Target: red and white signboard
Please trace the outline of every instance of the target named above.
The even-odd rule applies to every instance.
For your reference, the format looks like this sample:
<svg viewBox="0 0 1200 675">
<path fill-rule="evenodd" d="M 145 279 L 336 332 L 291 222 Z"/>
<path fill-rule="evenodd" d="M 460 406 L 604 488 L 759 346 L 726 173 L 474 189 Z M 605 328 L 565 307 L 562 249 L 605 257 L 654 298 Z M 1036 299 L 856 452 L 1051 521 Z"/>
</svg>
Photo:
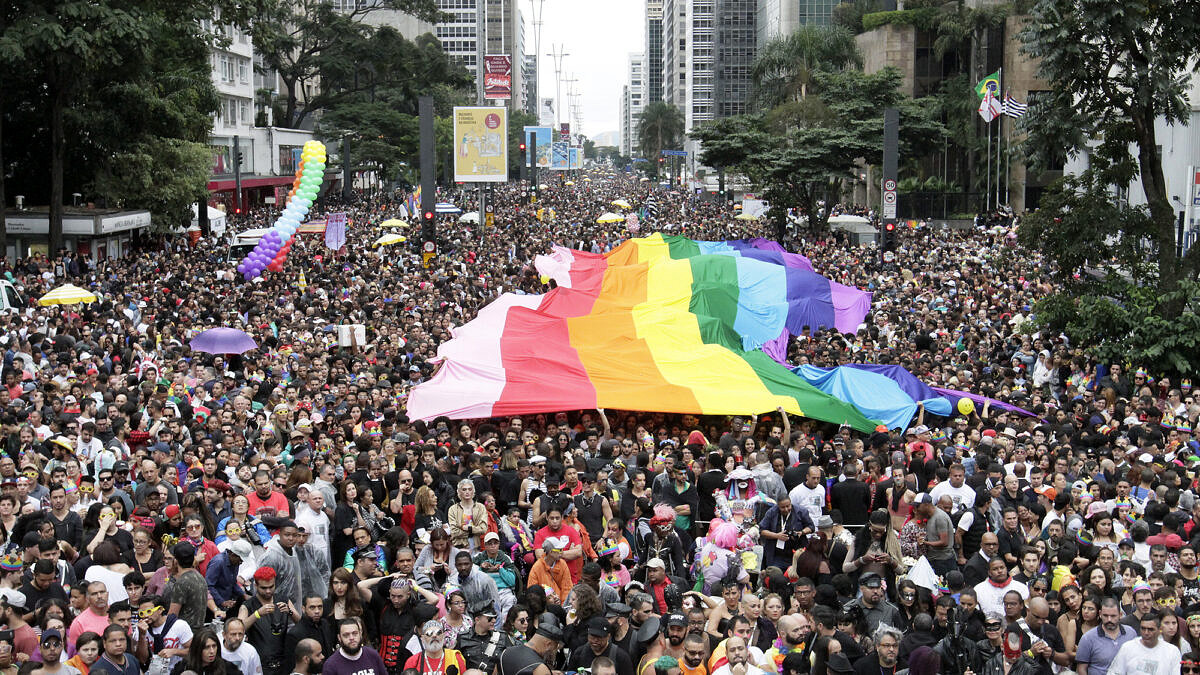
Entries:
<svg viewBox="0 0 1200 675">
<path fill-rule="evenodd" d="M 484 90 L 485 98 L 489 100 L 509 100 L 512 95 L 512 61 L 509 55 L 500 54 L 484 55 Z"/>
</svg>

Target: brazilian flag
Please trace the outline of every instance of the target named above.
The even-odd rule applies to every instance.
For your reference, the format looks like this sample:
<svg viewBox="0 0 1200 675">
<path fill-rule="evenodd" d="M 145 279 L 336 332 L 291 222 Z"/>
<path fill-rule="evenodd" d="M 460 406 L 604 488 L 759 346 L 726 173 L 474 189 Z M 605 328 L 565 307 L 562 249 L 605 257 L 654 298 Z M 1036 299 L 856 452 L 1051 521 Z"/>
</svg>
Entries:
<svg viewBox="0 0 1200 675">
<path fill-rule="evenodd" d="M 975 89 L 979 98 L 983 99 L 988 92 L 990 91 L 994 97 L 999 98 L 1000 84 L 1000 72 L 996 71 L 986 77 L 978 83 Z"/>
</svg>

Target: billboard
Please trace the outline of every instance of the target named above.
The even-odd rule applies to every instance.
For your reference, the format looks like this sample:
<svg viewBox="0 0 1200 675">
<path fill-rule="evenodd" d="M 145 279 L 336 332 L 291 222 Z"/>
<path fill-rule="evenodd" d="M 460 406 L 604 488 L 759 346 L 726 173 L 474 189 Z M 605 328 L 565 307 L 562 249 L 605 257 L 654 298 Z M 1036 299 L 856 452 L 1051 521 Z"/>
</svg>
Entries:
<svg viewBox="0 0 1200 675">
<path fill-rule="evenodd" d="M 570 147 L 568 141 L 554 141 L 551 146 L 550 170 L 565 170 L 569 169 L 569 153 Z"/>
<path fill-rule="evenodd" d="M 560 124 L 560 140 L 569 142 L 571 140 L 570 129 L 570 122 L 564 122 Z"/>
<path fill-rule="evenodd" d="M 509 100 L 512 95 L 512 61 L 510 55 L 500 54 L 484 55 L 484 97 L 489 100 Z"/>
<path fill-rule="evenodd" d="M 453 121 L 454 137 L 454 164 L 455 182 L 506 182 L 508 177 L 507 146 L 507 110 L 502 107 L 455 107 Z"/>
<path fill-rule="evenodd" d="M 551 168 L 551 143 L 553 135 L 553 131 L 551 127 L 547 126 L 526 126 L 524 129 L 527 148 L 533 148 L 533 136 L 536 132 L 537 138 L 537 151 L 536 165 L 538 168 L 547 169 Z"/>
<path fill-rule="evenodd" d="M 554 124 L 555 119 L 554 98 L 542 98 L 539 110 L 539 124 L 547 126 Z"/>
<path fill-rule="evenodd" d="M 575 170 L 581 168 L 581 157 L 580 148 L 576 147 L 569 147 L 569 159 L 568 164 L 570 169 Z"/>
</svg>

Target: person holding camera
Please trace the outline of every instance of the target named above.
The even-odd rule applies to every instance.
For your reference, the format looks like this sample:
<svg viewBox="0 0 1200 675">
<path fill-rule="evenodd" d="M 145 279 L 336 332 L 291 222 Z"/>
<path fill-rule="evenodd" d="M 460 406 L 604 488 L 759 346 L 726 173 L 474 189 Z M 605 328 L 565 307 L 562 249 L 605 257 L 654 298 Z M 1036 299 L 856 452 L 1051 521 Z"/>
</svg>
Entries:
<svg viewBox="0 0 1200 675">
<path fill-rule="evenodd" d="M 803 545 L 805 535 L 815 532 L 816 528 L 807 510 L 793 508 L 790 497 L 784 496 L 768 509 L 760 523 L 760 535 L 763 540 L 763 568 L 774 566 L 784 569 L 790 564 L 795 550 Z"/>
</svg>

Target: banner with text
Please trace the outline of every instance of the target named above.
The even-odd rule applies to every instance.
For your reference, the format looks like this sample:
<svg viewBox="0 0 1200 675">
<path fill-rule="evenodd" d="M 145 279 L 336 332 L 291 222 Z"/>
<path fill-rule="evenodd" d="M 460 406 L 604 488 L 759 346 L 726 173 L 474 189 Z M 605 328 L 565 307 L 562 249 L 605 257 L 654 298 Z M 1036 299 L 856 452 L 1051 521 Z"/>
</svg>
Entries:
<svg viewBox="0 0 1200 675">
<path fill-rule="evenodd" d="M 487 100 L 509 100 L 512 95 L 512 61 L 510 55 L 500 54 L 484 55 L 484 95 Z"/>
<path fill-rule="evenodd" d="M 326 219 L 325 226 L 325 243 L 328 248 L 335 251 L 340 250 L 346 243 L 347 212 L 335 212 L 329 214 Z"/>
<path fill-rule="evenodd" d="M 507 109 L 500 107 L 454 107 L 454 164 L 455 182 L 506 182 L 508 177 L 507 150 Z"/>
</svg>

